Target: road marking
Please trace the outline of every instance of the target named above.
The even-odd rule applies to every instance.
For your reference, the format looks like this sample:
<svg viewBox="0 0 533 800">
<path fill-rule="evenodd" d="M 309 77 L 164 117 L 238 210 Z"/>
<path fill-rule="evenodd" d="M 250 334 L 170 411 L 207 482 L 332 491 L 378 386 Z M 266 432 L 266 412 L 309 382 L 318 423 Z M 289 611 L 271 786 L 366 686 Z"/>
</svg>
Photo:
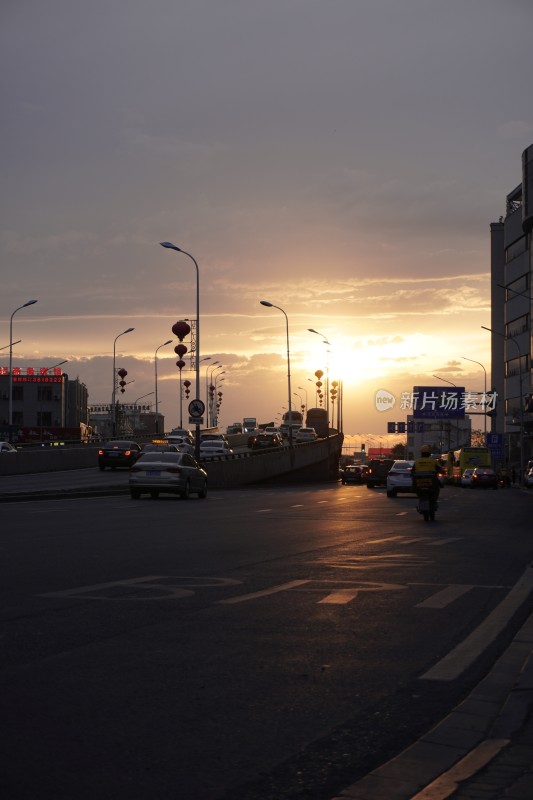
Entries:
<svg viewBox="0 0 533 800">
<path fill-rule="evenodd" d="M 217 587 L 241 585 L 242 581 L 230 578 L 173 576 L 156 575 L 78 587 L 57 592 L 43 593 L 37 596 L 52 598 L 79 597 L 83 599 L 110 600 L 155 600 L 180 599 L 194 594 L 193 588 Z"/>
<path fill-rule="evenodd" d="M 235 604 L 270 595 L 295 588 L 295 587 L 309 583 L 309 580 L 296 580 L 287 583 L 271 587 L 267 589 L 252 593 L 237 596 L 219 601 L 220 604 Z"/>
<path fill-rule="evenodd" d="M 263 513 L 270 512 L 274 509 L 270 508 L 265 508 L 267 509 L 259 509 L 254 513 Z"/>
<path fill-rule="evenodd" d="M 366 544 L 376 544 L 390 541 L 394 541 L 403 539 L 403 535 L 394 535 L 392 536 L 376 539 L 367 540 Z"/>
<path fill-rule="evenodd" d="M 408 512 L 406 511 L 401 511 L 403 512 L 399 512 L 395 515 L 398 516 L 407 515 Z"/>
<path fill-rule="evenodd" d="M 429 680 L 450 681 L 456 679 L 478 658 L 505 628 L 513 615 L 529 597 L 533 590 L 533 569 L 530 565 L 522 576 L 504 599 L 484 620 L 480 625 L 455 648 L 429 670 L 419 678 Z"/>
<path fill-rule="evenodd" d="M 304 507 L 304 504 L 296 504 L 289 507 L 293 508 L 300 508 Z"/>
<path fill-rule="evenodd" d="M 421 608 L 443 608 L 450 604 L 454 601 L 474 588 L 473 585 L 450 585 L 450 586 L 442 590 L 431 596 L 422 602 L 417 604 L 416 607 Z"/>
<path fill-rule="evenodd" d="M 342 589 L 329 593 L 326 597 L 319 601 L 319 604 L 332 604 L 339 605 L 346 604 L 357 597 L 358 593 L 358 589 Z"/>
<path fill-rule="evenodd" d="M 445 538 L 433 541 L 429 541 L 427 542 L 428 546 L 441 546 L 455 541 L 459 541 L 462 537 L 447 537 L 449 538 Z"/>
<path fill-rule="evenodd" d="M 326 558 L 311 563 L 324 564 L 332 568 L 336 568 L 354 570 L 363 570 L 371 568 L 381 568 L 423 566 L 433 562 L 429 559 L 420 555 L 397 553 L 383 553 L 385 554 L 347 556 L 341 560 L 330 560 Z"/>
<path fill-rule="evenodd" d="M 317 501 L 317 504 L 326 504 L 330 502 L 327 500 L 323 500 L 321 501 Z"/>
</svg>

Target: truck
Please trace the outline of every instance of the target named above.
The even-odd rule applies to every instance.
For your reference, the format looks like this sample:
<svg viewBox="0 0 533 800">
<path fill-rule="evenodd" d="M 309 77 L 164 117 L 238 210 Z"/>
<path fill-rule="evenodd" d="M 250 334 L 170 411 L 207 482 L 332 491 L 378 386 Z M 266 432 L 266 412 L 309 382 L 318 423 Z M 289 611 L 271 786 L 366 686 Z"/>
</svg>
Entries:
<svg viewBox="0 0 533 800">
<path fill-rule="evenodd" d="M 325 408 L 320 408 L 311 408 L 307 410 L 306 419 L 306 426 L 314 428 L 319 438 L 324 438 L 329 435 L 328 412 Z"/>
<path fill-rule="evenodd" d="M 243 432 L 249 432 L 253 431 L 257 429 L 257 418 L 243 418 Z"/>
<path fill-rule="evenodd" d="M 280 430 L 283 436 L 287 438 L 289 437 L 289 430 L 292 429 L 292 434 L 295 435 L 298 430 L 303 426 L 303 416 L 301 412 L 294 410 L 286 411 L 283 415 Z"/>
</svg>

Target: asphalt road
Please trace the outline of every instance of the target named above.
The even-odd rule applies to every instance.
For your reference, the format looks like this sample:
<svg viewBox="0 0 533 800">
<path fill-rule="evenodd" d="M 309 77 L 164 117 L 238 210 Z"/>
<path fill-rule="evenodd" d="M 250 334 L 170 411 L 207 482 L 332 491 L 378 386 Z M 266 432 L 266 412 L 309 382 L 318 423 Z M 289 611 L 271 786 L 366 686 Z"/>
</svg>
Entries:
<svg viewBox="0 0 533 800">
<path fill-rule="evenodd" d="M 451 709 L 484 674 L 533 606 L 532 589 L 523 577 L 533 557 L 531 529 L 532 495 L 518 490 L 443 490 L 436 523 L 423 523 L 411 495 L 388 500 L 384 491 L 337 484 L 324 487 L 262 488 L 210 493 L 207 500 L 168 498 L 131 500 L 125 495 L 2 504 L 1 661 L 3 694 L 0 711 L 5 737 L 0 791 L 11 800 L 107 799 L 261 800 L 302 797 L 325 800 L 403 747 Z"/>
</svg>

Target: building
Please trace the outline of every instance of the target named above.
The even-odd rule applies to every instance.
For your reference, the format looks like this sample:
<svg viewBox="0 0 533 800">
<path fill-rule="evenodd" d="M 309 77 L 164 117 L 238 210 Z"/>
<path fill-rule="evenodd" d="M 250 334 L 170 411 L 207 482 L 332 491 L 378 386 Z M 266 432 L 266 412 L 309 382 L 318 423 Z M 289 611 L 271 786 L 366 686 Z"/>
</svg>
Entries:
<svg viewBox="0 0 533 800">
<path fill-rule="evenodd" d="M 19 442 L 50 441 L 61 439 L 80 439 L 88 421 L 88 392 L 86 386 L 77 379 L 71 380 L 60 368 L 32 367 L 14 367 L 10 378 L 8 367 L 0 367 L 0 438 Z M 9 399 L 11 389 L 11 408 L 12 430 L 9 430 Z"/>
<path fill-rule="evenodd" d="M 522 153 L 522 181 L 506 197 L 505 215 L 491 225 L 491 353 L 493 386 L 500 398 L 496 414 L 492 419 L 491 431 L 503 438 L 506 460 L 515 465 L 524 465 L 532 456 L 533 443 L 532 362 L 532 293 L 533 257 L 532 243 L 533 221 L 533 143 Z"/>
<path fill-rule="evenodd" d="M 158 433 L 164 433 L 164 416 L 160 413 L 156 414 L 150 403 L 121 403 L 117 401 L 115 410 L 116 416 L 115 433 L 113 433 L 112 416 L 112 404 L 108 403 L 93 404 L 89 408 L 89 425 L 101 439 L 110 439 L 114 436 L 135 439 L 154 435 Z"/>
</svg>

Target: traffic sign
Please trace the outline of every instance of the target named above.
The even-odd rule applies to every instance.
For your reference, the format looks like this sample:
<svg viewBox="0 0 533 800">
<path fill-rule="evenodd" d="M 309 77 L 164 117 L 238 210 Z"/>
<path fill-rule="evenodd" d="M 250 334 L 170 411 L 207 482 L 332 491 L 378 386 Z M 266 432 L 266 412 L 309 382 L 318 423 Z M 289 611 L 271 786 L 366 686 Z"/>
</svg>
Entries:
<svg viewBox="0 0 533 800">
<path fill-rule="evenodd" d="M 188 408 L 190 416 L 196 419 L 202 417 L 205 411 L 205 405 L 201 399 L 197 398 L 192 400 L 189 404 Z"/>
</svg>

